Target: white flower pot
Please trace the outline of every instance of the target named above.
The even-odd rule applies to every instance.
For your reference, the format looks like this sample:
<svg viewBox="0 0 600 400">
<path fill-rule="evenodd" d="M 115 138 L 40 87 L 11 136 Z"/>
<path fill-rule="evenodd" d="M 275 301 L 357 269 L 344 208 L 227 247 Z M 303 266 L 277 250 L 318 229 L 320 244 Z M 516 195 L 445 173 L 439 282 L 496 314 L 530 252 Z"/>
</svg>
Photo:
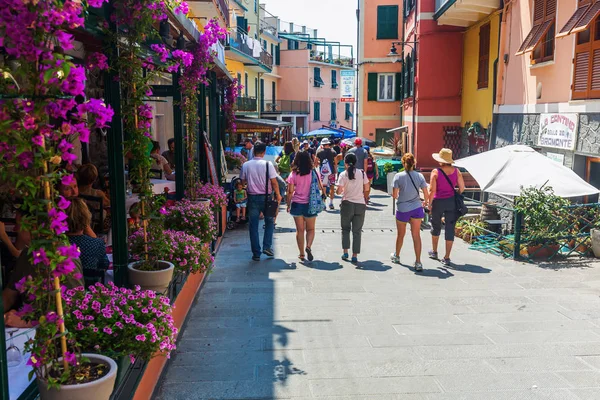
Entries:
<svg viewBox="0 0 600 400">
<path fill-rule="evenodd" d="M 161 293 L 165 293 L 172 279 L 174 271 L 174 266 L 172 263 L 165 261 L 157 261 L 157 263 L 167 268 L 156 271 L 143 271 L 135 269 L 135 266 L 143 263 L 143 261 L 139 261 L 128 264 L 128 270 L 129 282 L 133 285 L 139 285 L 142 290 L 150 290 Z"/>
<path fill-rule="evenodd" d="M 108 373 L 99 379 L 91 382 L 73 385 L 61 385 L 60 389 L 48 389 L 46 381 L 40 378 L 36 379 L 41 400 L 109 400 L 114 388 L 118 368 L 116 362 L 110 358 L 102 355 L 89 353 L 84 353 L 83 356 L 92 362 L 105 364 L 109 369 Z"/>
<path fill-rule="evenodd" d="M 397 173 L 398 172 L 391 172 L 387 173 L 387 190 L 389 195 L 392 195 L 393 193 L 393 182 L 394 178 Z"/>
<path fill-rule="evenodd" d="M 591 238 L 592 249 L 595 256 L 595 257 L 600 258 L 600 230 L 598 229 L 592 229 L 590 234 Z"/>
</svg>

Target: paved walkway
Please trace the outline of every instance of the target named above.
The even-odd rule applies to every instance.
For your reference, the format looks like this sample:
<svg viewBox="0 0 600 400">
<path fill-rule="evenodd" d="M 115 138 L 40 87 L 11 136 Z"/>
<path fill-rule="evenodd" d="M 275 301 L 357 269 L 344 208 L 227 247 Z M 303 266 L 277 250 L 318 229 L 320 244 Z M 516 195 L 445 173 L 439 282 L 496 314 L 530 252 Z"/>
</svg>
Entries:
<svg viewBox="0 0 600 400">
<path fill-rule="evenodd" d="M 408 238 L 401 258 L 409 265 L 395 265 L 388 262 L 394 239 L 391 199 L 380 192 L 375 200 L 379 203 L 369 211 L 363 237 L 363 260 L 362 269 L 340 260 L 339 212 L 320 215 L 314 252 L 319 261 L 304 265 L 298 263 L 292 218 L 282 213 L 275 236 L 276 259 L 254 263 L 250 259 L 248 234 L 244 229 L 228 232 L 218 255 L 215 268 L 201 291 L 159 389 L 157 399 L 245 399 L 296 398 L 434 400 L 595 400 L 600 399 L 600 266 L 582 262 L 565 265 L 524 265 L 469 250 L 462 241 L 457 241 L 453 268 L 443 268 L 435 261 L 426 259 L 424 274 L 415 274 L 408 266 L 413 263 L 412 244 Z M 430 235 L 424 232 L 426 245 Z"/>
</svg>

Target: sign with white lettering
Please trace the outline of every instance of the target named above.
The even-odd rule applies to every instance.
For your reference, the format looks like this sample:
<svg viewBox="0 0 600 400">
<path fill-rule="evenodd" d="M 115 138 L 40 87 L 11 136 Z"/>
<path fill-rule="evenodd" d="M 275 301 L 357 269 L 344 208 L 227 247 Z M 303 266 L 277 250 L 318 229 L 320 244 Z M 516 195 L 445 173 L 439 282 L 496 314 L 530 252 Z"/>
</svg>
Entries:
<svg viewBox="0 0 600 400">
<path fill-rule="evenodd" d="M 578 125 L 578 114 L 572 113 L 565 114 L 541 114 L 540 119 L 540 127 L 538 143 L 539 146 L 557 148 L 565 150 L 574 150 L 576 145 L 576 141 Z"/>
<path fill-rule="evenodd" d="M 341 84 L 341 91 L 340 102 L 355 102 L 355 70 L 340 70 Z"/>
</svg>

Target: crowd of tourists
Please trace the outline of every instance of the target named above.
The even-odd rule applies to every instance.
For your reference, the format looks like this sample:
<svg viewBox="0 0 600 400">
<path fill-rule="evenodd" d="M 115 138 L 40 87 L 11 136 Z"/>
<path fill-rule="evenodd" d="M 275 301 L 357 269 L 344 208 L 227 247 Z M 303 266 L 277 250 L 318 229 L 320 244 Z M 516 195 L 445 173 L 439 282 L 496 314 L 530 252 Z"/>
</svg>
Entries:
<svg viewBox="0 0 600 400">
<path fill-rule="evenodd" d="M 242 167 L 241 182 L 236 189 L 236 198 L 243 204 L 248 221 L 253 261 L 260 261 L 262 255 L 274 258 L 273 241 L 275 223 L 281 204 L 285 201 L 287 212 L 294 218 L 299 260 L 312 262 L 315 257 L 313 250 L 316 232 L 316 221 L 319 214 L 328 209 L 335 210 L 335 195 L 341 196 L 340 213 L 342 259 L 357 264 L 361 248 L 362 230 L 370 201 L 371 186 L 379 177 L 378 167 L 368 147 L 364 146 L 361 138 L 356 138 L 352 147 L 343 142 L 327 139 L 301 142 L 295 138 L 284 144 L 283 148 L 273 163 L 264 159 L 267 145 L 259 141 L 255 143 L 250 139 L 246 140 L 244 150 L 248 160 Z M 454 227 L 460 215 L 456 209 L 455 194 L 463 192 L 465 187 L 461 172 L 453 165 L 452 150 L 443 149 L 432 157 L 441 165 L 432 171 L 429 185 L 421 173 L 416 170 L 416 161 L 413 154 L 407 152 L 402 158 L 403 170 L 395 175 L 393 182 L 393 194 L 397 207 L 396 216 L 397 234 L 395 250 L 390 257 L 392 262 L 400 264 L 400 255 L 408 225 L 410 225 L 414 246 L 415 258 L 414 267 L 416 271 L 422 271 L 421 254 L 422 250 L 421 225 L 426 213 L 430 213 L 432 241 L 429 257 L 440 260 L 442 264 L 449 265 L 454 236 Z M 441 260 L 438 255 L 439 239 L 443 223 L 445 231 L 445 251 Z M 259 235 L 259 220 L 264 218 L 264 232 L 262 244 Z"/>
</svg>

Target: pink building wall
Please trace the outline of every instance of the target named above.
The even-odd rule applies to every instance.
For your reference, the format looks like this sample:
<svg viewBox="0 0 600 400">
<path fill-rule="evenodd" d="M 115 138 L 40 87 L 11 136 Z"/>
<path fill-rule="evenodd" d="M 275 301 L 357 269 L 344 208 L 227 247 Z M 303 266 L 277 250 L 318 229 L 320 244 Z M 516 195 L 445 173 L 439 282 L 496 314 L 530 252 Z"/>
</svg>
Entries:
<svg viewBox="0 0 600 400">
<path fill-rule="evenodd" d="M 338 125 L 349 125 L 344 119 L 345 107 L 340 101 L 341 90 L 339 85 L 341 81 L 340 74 L 340 68 L 324 63 L 316 62 L 310 62 L 308 66 L 310 76 L 309 91 L 311 115 L 309 119 L 309 131 L 318 129 L 325 125 L 329 125 L 331 121 L 331 104 L 334 100 L 336 103 L 337 117 Z M 314 87 L 313 76 L 315 67 L 320 68 L 321 78 L 325 84 L 320 87 Z M 320 121 L 314 121 L 314 102 L 320 102 Z M 337 71 L 337 78 L 338 86 L 335 90 L 332 86 L 332 70 Z"/>
<path fill-rule="evenodd" d="M 309 101 L 309 81 L 312 76 L 312 70 L 308 69 L 309 57 L 309 50 L 282 50 L 280 52 L 280 65 L 278 69 L 278 73 L 281 78 L 279 82 L 278 97 L 282 100 L 288 100 Z"/>
<path fill-rule="evenodd" d="M 554 60 L 547 63 L 531 66 L 529 53 L 519 56 L 515 55 L 530 30 L 532 26 L 533 0 L 514 2 L 502 27 L 501 52 L 508 55 L 508 62 L 500 72 L 497 99 L 498 105 L 520 105 L 527 104 L 568 102 L 571 98 L 571 88 L 573 69 L 572 62 L 576 35 L 570 35 L 555 40 L 555 47 Z M 557 5 L 556 33 L 562 28 L 577 8 L 577 0 L 560 0 Z M 542 86 L 542 93 L 541 98 L 537 100 L 537 87 L 540 82 Z M 502 42 L 505 46 L 502 52 Z"/>
</svg>

